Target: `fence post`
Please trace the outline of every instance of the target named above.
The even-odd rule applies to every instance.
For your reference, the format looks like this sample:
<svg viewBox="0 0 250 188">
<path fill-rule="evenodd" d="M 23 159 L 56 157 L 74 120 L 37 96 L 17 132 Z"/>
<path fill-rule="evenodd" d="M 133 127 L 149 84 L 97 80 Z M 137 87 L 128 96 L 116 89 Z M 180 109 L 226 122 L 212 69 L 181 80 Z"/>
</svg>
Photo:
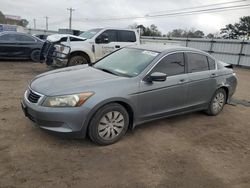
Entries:
<svg viewBox="0 0 250 188">
<path fill-rule="evenodd" d="M 187 36 L 186 41 L 186 47 L 188 47 L 188 42 L 189 40 Z"/>
<path fill-rule="evenodd" d="M 210 40 L 211 45 L 210 46 L 209 53 L 211 54 L 213 51 L 213 47 L 214 41 L 212 37 L 212 40 Z"/>
<path fill-rule="evenodd" d="M 245 39 L 243 39 L 241 43 L 241 48 L 239 54 L 238 62 L 237 65 L 240 65 L 241 55 L 242 57 L 243 53 L 242 55 L 243 49 L 245 42 L 244 43 Z"/>
</svg>

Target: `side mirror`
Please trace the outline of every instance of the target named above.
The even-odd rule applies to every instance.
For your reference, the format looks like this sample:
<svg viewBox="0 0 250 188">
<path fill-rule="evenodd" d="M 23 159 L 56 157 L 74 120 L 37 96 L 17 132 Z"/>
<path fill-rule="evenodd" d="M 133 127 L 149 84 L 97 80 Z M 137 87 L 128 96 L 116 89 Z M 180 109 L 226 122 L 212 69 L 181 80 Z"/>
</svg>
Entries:
<svg viewBox="0 0 250 188">
<path fill-rule="evenodd" d="M 154 82 L 152 81 L 158 82 L 162 82 L 166 80 L 167 76 L 165 73 L 157 72 L 153 72 L 151 75 L 150 74 L 146 80 L 150 82 Z"/>
<path fill-rule="evenodd" d="M 102 38 L 102 42 L 105 43 L 109 43 L 109 39 L 107 34 L 105 33 L 103 33 L 101 37 Z"/>
<path fill-rule="evenodd" d="M 105 33 L 102 34 L 95 39 L 96 44 L 98 44 L 105 43 L 105 44 L 109 43 L 109 39 L 107 34 Z"/>
</svg>

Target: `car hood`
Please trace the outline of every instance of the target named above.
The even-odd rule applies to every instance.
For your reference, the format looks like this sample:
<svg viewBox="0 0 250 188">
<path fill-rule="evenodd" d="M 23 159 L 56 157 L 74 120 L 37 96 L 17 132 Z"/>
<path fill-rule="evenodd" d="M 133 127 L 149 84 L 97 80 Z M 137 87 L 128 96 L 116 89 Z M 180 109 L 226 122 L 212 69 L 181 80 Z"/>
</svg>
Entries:
<svg viewBox="0 0 250 188">
<path fill-rule="evenodd" d="M 79 39 L 86 40 L 86 38 L 81 37 L 73 35 L 67 34 L 54 34 L 49 36 L 48 35 L 47 40 L 51 42 L 56 42 L 60 41 L 63 37 L 69 37 Z"/>
<path fill-rule="evenodd" d="M 110 80 L 119 79 L 123 78 L 102 71 L 86 65 L 81 65 L 77 66 L 47 72 L 39 75 L 31 82 L 30 87 L 33 90 L 44 95 L 48 96 L 63 95 L 68 94 L 79 93 L 89 91 L 94 91 L 94 89 L 97 85 L 101 84 Z"/>
</svg>

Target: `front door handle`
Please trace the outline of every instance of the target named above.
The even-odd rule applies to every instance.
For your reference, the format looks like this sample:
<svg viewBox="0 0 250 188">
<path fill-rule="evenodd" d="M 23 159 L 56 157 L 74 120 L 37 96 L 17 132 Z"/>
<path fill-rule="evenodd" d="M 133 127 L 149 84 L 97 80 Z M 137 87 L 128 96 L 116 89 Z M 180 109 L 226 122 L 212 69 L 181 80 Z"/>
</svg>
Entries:
<svg viewBox="0 0 250 188">
<path fill-rule="evenodd" d="M 120 45 L 115 45 L 115 48 L 120 48 Z"/>
<path fill-rule="evenodd" d="M 212 73 L 211 76 L 212 77 L 216 77 L 218 75 L 216 73 Z"/>
<path fill-rule="evenodd" d="M 181 83 L 185 83 L 186 81 L 186 79 L 180 79 L 179 81 L 180 85 Z"/>
</svg>

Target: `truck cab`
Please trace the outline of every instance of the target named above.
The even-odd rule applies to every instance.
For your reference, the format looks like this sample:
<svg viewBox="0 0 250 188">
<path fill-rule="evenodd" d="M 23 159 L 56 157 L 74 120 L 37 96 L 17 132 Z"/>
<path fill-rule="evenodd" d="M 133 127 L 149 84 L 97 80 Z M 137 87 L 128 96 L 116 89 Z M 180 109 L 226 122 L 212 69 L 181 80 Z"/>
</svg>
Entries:
<svg viewBox="0 0 250 188">
<path fill-rule="evenodd" d="M 98 60 L 112 52 L 121 48 L 125 46 L 131 45 L 135 45 L 140 43 L 139 35 L 137 31 L 132 29 L 127 29 L 105 28 L 95 28 L 87 31 L 78 36 L 69 35 L 61 34 L 57 34 L 49 36 L 42 49 L 41 56 L 47 56 L 40 59 L 44 61 L 48 64 L 58 67 L 72 66 L 82 64 L 90 64 Z M 49 44 L 47 43 L 51 44 L 49 48 L 45 46 Z M 47 57 L 51 53 L 51 58 Z M 50 48 L 50 52 L 48 52 Z"/>
</svg>

